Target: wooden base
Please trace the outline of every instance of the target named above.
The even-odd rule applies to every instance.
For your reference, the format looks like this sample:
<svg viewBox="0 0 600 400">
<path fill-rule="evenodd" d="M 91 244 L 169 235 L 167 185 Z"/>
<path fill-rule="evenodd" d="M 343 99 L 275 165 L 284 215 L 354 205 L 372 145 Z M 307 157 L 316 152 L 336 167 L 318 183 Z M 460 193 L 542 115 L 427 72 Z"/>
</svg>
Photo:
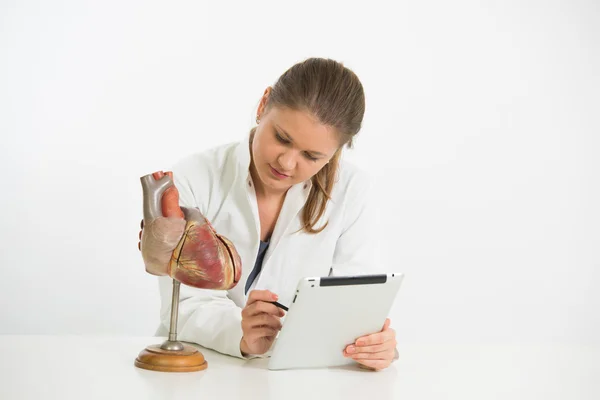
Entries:
<svg viewBox="0 0 600 400">
<path fill-rule="evenodd" d="M 135 361 L 135 366 L 139 368 L 156 371 L 167 372 L 190 372 L 203 370 L 207 368 L 207 363 L 202 353 L 192 346 L 185 343 L 183 351 L 172 351 L 160 349 L 160 345 L 150 345 L 140 352 Z"/>
</svg>

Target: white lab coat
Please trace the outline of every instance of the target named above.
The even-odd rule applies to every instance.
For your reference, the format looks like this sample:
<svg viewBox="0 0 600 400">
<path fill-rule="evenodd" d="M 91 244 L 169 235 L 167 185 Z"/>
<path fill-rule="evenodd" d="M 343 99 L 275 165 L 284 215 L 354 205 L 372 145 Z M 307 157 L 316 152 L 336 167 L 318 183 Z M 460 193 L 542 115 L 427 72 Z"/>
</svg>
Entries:
<svg viewBox="0 0 600 400">
<path fill-rule="evenodd" d="M 242 277 L 233 289 L 226 291 L 198 289 L 181 284 L 177 333 L 178 340 L 193 342 L 222 353 L 242 358 L 239 345 L 242 337 L 241 311 L 247 300 L 244 290 L 247 279 L 254 266 L 259 248 L 260 223 L 254 187 L 249 170 L 250 163 L 249 134 L 240 141 L 224 145 L 186 157 L 172 168 L 181 206 L 197 207 L 212 224 L 218 233 L 230 239 L 240 255 L 242 262 Z M 267 289 L 279 295 L 279 302 L 289 307 L 300 277 L 377 273 L 386 271 L 379 263 L 378 234 L 375 225 L 374 203 L 369 200 L 371 181 L 366 173 L 345 161 L 341 161 L 338 175 L 339 179 L 334 185 L 332 196 L 323 218 L 317 225 L 328 219 L 329 224 L 322 232 L 315 234 L 300 233 L 302 209 L 311 188 L 310 180 L 293 186 L 288 191 L 264 258 L 261 272 L 249 289 Z M 167 336 L 169 327 L 172 292 L 172 280 L 168 277 L 159 277 L 161 304 L 161 323 L 156 335 Z"/>
</svg>

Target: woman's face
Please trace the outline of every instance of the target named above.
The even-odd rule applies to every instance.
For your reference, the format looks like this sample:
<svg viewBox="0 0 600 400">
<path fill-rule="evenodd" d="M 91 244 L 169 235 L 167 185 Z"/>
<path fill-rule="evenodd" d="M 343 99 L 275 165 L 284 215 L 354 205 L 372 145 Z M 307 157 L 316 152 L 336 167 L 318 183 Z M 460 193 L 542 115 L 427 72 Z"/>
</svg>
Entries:
<svg viewBox="0 0 600 400">
<path fill-rule="evenodd" d="M 259 108 L 260 123 L 256 130 L 251 147 L 255 171 L 261 182 L 265 193 L 283 193 L 293 185 L 308 180 L 320 170 L 331 158 L 339 148 L 339 138 L 333 128 L 322 124 L 307 112 L 293 110 L 286 108 L 273 107 L 267 112 L 261 114 Z"/>
</svg>

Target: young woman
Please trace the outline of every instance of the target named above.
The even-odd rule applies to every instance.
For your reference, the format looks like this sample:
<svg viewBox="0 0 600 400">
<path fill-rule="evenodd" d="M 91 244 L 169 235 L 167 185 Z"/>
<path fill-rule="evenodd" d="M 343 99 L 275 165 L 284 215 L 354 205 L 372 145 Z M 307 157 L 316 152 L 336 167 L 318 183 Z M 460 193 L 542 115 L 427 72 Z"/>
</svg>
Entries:
<svg viewBox="0 0 600 400">
<path fill-rule="evenodd" d="M 199 209 L 218 233 L 229 239 L 235 246 L 242 261 L 242 276 L 237 285 L 229 290 L 210 290 L 181 285 L 178 322 L 178 339 L 198 344 L 242 359 L 265 355 L 270 349 L 281 326 L 282 310 L 271 303 L 276 300 L 285 306 L 291 303 L 299 279 L 308 276 L 367 274 L 377 267 L 377 233 L 373 228 L 373 203 L 369 201 L 369 178 L 354 166 L 341 160 L 342 148 L 351 146 L 353 138 L 360 130 L 365 108 L 365 98 L 361 82 L 353 72 L 334 60 L 311 58 L 292 66 L 263 95 L 257 111 L 256 126 L 239 142 L 227 144 L 184 158 L 172 170 L 180 206 Z M 359 339 L 344 349 L 344 356 L 352 358 L 365 367 L 377 370 L 385 368 L 397 357 L 395 333 L 387 319 L 381 331 Z M 166 335 L 169 327 L 172 288 L 172 280 L 168 277 L 159 277 L 162 303 L 160 335 Z"/>
</svg>

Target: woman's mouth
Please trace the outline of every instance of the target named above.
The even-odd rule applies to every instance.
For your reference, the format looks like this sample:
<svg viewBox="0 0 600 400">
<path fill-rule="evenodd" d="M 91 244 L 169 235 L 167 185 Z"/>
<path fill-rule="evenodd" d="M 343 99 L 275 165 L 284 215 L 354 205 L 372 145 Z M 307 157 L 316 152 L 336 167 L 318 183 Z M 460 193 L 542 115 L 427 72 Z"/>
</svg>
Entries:
<svg viewBox="0 0 600 400">
<path fill-rule="evenodd" d="M 276 178 L 280 179 L 284 179 L 288 177 L 289 176 L 281 173 L 277 170 L 271 166 L 269 165 L 271 172 Z"/>
</svg>

